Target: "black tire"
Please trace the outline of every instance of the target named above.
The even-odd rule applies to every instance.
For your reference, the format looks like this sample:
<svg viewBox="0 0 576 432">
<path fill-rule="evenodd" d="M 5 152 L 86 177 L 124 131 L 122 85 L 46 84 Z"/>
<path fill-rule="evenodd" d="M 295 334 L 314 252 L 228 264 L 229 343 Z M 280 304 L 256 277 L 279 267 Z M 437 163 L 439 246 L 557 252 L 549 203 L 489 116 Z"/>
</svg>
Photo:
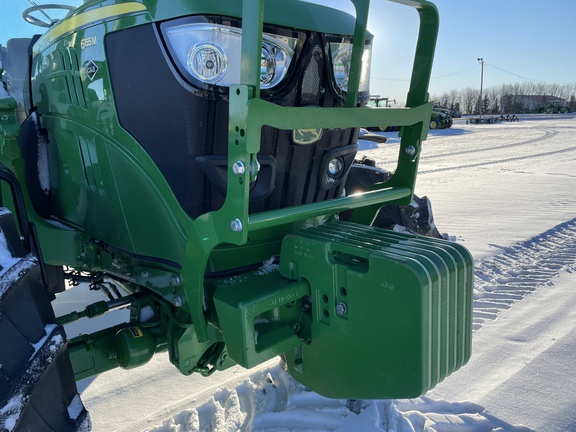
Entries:
<svg viewBox="0 0 576 432">
<path fill-rule="evenodd" d="M 405 206 L 391 205 L 385 206 L 380 210 L 372 224 L 376 227 L 398 231 L 402 231 L 410 233 L 439 239 L 443 238 L 435 225 L 430 201 L 427 196 L 419 197 L 414 194 L 412 204 Z"/>
<path fill-rule="evenodd" d="M 376 227 L 393 230 L 404 231 L 419 235 L 437 238 L 443 238 L 435 225 L 430 200 L 425 196 L 421 198 L 414 194 L 412 203 L 406 206 L 392 205 L 384 206 L 378 213 L 372 225 Z M 375 184 L 384 182 L 391 178 L 392 173 L 377 167 L 375 161 L 366 157 L 365 158 L 353 164 L 349 172 L 346 184 L 346 190 L 348 194 L 353 194 L 365 191 L 370 187 Z M 349 211 L 340 214 L 340 220 L 349 220 L 351 214 Z"/>
<path fill-rule="evenodd" d="M 0 257 L 5 268 L 0 268 L 0 380 L 0 431 L 89 431 L 91 426 L 88 414 L 81 401 L 77 391 L 72 368 L 66 349 L 66 337 L 63 327 L 55 324 L 55 316 L 50 303 L 51 297 L 46 291 L 38 259 L 31 253 L 26 254 L 19 237 L 12 214 L 4 208 L 0 208 Z"/>
</svg>

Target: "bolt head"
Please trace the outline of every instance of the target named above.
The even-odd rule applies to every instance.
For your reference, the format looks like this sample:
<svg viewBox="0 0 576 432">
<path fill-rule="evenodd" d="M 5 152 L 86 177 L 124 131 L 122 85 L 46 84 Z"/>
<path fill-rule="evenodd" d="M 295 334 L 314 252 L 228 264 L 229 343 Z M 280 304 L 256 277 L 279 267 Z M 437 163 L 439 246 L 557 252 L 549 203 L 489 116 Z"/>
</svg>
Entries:
<svg viewBox="0 0 576 432">
<path fill-rule="evenodd" d="M 337 315 L 344 315 L 348 312 L 348 308 L 346 303 L 342 302 L 341 302 L 336 305 L 336 311 Z"/>
<path fill-rule="evenodd" d="M 182 298 L 179 296 L 174 296 L 172 299 L 172 303 L 175 307 L 179 307 L 178 308 L 182 306 L 183 302 L 182 303 Z"/>
<path fill-rule="evenodd" d="M 261 168 L 261 167 L 260 163 L 256 160 L 255 161 L 251 161 L 250 166 L 250 179 L 251 181 L 255 181 Z"/>
<path fill-rule="evenodd" d="M 241 220 L 237 218 L 233 220 L 232 220 L 230 225 L 233 232 L 241 232 L 243 228 L 243 225 Z"/>
<path fill-rule="evenodd" d="M 414 146 L 410 145 L 411 146 L 406 147 L 405 152 L 408 156 L 415 156 L 416 154 L 416 148 Z"/>
<path fill-rule="evenodd" d="M 237 161 L 232 165 L 232 169 L 234 173 L 234 174 L 239 176 L 244 174 L 245 172 L 245 166 L 243 162 L 241 161 Z"/>
</svg>

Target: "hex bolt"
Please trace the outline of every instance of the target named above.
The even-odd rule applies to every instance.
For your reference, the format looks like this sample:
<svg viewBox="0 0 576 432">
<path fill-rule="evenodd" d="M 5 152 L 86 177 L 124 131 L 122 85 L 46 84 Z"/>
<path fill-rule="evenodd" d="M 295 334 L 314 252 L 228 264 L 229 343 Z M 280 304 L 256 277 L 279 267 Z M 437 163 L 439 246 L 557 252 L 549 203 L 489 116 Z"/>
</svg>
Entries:
<svg viewBox="0 0 576 432">
<path fill-rule="evenodd" d="M 245 164 L 241 161 L 237 161 L 232 165 L 232 169 L 235 175 L 241 176 L 242 175 L 245 173 Z"/>
<path fill-rule="evenodd" d="M 250 164 L 250 181 L 252 182 L 257 180 L 257 177 L 261 167 L 260 163 L 256 160 L 257 161 L 251 161 Z"/>
<path fill-rule="evenodd" d="M 181 280 L 179 276 L 177 275 L 173 275 L 170 279 L 170 286 L 175 287 L 177 287 L 181 285 Z"/>
<path fill-rule="evenodd" d="M 243 225 L 241 220 L 237 218 L 233 220 L 232 220 L 230 225 L 233 232 L 241 232 L 243 229 Z"/>
<path fill-rule="evenodd" d="M 145 279 L 147 279 L 149 277 L 149 273 L 146 271 L 142 271 L 141 273 L 141 277 Z"/>
<path fill-rule="evenodd" d="M 416 154 L 416 148 L 414 146 L 410 145 L 411 146 L 406 147 L 405 152 L 406 155 L 411 156 L 415 156 Z"/>
<path fill-rule="evenodd" d="M 182 306 L 182 298 L 179 296 L 174 296 L 172 299 L 172 304 L 176 307 L 178 308 Z"/>
<path fill-rule="evenodd" d="M 348 308 L 346 303 L 342 302 L 341 302 L 336 305 L 336 311 L 337 315 L 344 315 L 348 312 Z"/>
</svg>

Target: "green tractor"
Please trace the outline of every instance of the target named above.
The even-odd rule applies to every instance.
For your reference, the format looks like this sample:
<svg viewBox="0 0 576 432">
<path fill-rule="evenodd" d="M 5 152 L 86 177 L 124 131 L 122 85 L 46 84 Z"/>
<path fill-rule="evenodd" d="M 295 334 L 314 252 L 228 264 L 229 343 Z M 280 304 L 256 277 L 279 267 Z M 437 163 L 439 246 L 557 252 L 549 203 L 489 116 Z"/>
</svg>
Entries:
<svg viewBox="0 0 576 432">
<path fill-rule="evenodd" d="M 437 238 L 384 229 L 397 216 L 423 235 L 435 231 L 413 197 L 419 158 L 432 110 L 427 92 L 438 29 L 436 6 L 425 0 L 394 0 L 417 10 L 421 22 L 406 108 L 367 108 L 372 35 L 366 30 L 370 1 L 354 0 L 356 19 L 335 9 L 295 0 L 194 1 L 122 0 L 89 0 L 78 6 L 34 5 L 22 14 L 27 21 L 47 28 L 44 34 L 28 39 L 12 39 L 0 52 L 4 73 L 0 93 L 0 175 L 2 180 L 0 304 L 0 430 L 73 430 L 90 422 L 76 391 L 75 381 L 116 368 L 134 369 L 162 350 L 181 373 L 208 376 L 236 365 L 250 368 L 281 354 L 292 377 L 316 392 L 331 398 L 368 399 L 418 397 L 466 363 L 471 353 L 472 258 L 464 247 Z M 397 166 L 393 174 L 375 167 L 373 161 L 357 158 L 359 128 L 390 124 L 402 126 Z M 81 283 L 110 297 L 72 313 L 56 317 L 50 303 L 64 288 L 73 290 Z M 95 317 L 117 308 L 130 309 L 128 322 L 67 340 L 62 326 L 84 317 Z M 48 19 L 53 8 L 70 10 L 62 20 Z"/>
<path fill-rule="evenodd" d="M 450 110 L 438 108 L 434 108 L 430 119 L 429 128 L 432 129 L 443 129 L 452 127 L 453 123 L 453 119 Z"/>
</svg>

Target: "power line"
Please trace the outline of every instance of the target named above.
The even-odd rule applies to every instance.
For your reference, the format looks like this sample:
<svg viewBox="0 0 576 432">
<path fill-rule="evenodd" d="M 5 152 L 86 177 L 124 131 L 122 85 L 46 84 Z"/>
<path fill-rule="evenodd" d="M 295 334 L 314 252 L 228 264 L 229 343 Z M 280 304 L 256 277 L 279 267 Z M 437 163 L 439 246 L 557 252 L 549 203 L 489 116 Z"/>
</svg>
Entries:
<svg viewBox="0 0 576 432">
<path fill-rule="evenodd" d="M 478 67 L 478 65 L 476 64 L 466 69 L 456 72 L 444 75 L 431 77 L 431 79 L 439 79 L 449 77 L 463 73 Z M 409 79 L 397 79 L 378 77 L 371 77 L 371 79 L 390 81 L 408 82 L 411 80 Z"/>
<path fill-rule="evenodd" d="M 486 62 L 486 64 L 496 69 L 516 77 L 527 80 L 536 82 L 540 82 L 550 84 L 560 84 L 558 83 L 554 83 L 542 80 L 539 80 L 530 78 L 511 72 L 496 66 L 490 63 Z"/>
<path fill-rule="evenodd" d="M 503 72 L 521 79 L 548 84 L 572 84 L 575 82 L 553 82 L 526 77 L 522 75 L 506 70 L 488 62 L 484 62 L 485 64 Z M 472 69 L 479 67 L 479 65 L 477 64 L 470 67 L 457 72 L 439 76 L 432 76 L 431 79 L 432 80 L 445 78 L 464 73 Z M 409 82 L 411 79 L 398 79 L 379 77 L 371 77 L 371 79 L 386 81 L 405 82 Z"/>
<path fill-rule="evenodd" d="M 466 72 L 470 70 L 478 67 L 478 64 L 476 64 L 466 69 L 462 70 L 461 71 L 445 75 L 439 76 L 431 77 L 431 79 L 439 79 L 449 77 L 462 73 Z"/>
</svg>

